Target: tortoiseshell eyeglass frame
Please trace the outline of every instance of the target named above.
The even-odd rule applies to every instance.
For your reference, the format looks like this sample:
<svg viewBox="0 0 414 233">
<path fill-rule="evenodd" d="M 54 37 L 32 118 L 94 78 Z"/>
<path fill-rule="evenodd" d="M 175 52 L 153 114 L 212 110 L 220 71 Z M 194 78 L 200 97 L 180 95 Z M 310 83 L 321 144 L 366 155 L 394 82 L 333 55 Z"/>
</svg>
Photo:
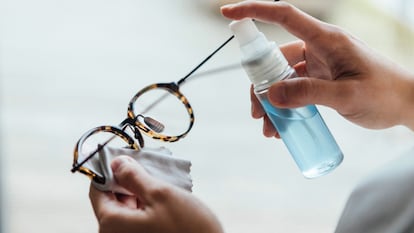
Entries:
<svg viewBox="0 0 414 233">
<path fill-rule="evenodd" d="M 194 115 L 193 110 L 187 99 L 179 90 L 178 84 L 174 83 L 159 83 L 157 84 L 153 84 L 146 87 L 137 93 L 131 100 L 129 104 L 128 111 L 128 117 L 132 119 L 138 118 L 136 117 L 134 111 L 134 103 L 140 96 L 148 91 L 159 88 L 163 89 L 167 91 L 177 97 L 184 105 L 189 115 L 189 125 L 186 131 L 179 135 L 164 135 L 156 132 L 150 128 L 143 124 L 138 121 L 135 121 L 136 126 L 143 132 L 147 135 L 155 139 L 167 142 L 173 142 L 177 141 L 181 138 L 185 137 L 189 132 L 193 126 L 194 122 Z"/>
<path fill-rule="evenodd" d="M 128 116 L 118 127 L 114 126 L 101 126 L 90 130 L 81 137 L 75 146 L 73 163 L 71 171 L 73 173 L 78 171 L 86 175 L 97 183 L 104 184 L 105 182 L 105 177 L 99 175 L 82 165 L 90 159 L 106 145 L 111 140 L 116 137 L 119 137 L 126 142 L 128 146 L 132 149 L 138 150 L 144 146 L 144 142 L 141 131 L 152 138 L 168 142 L 174 142 L 187 135 L 191 129 L 194 123 L 194 116 L 193 111 L 187 99 L 179 91 L 179 86 L 183 83 L 197 70 L 203 65 L 229 42 L 235 37 L 232 35 L 222 44 L 185 76 L 175 83 L 162 83 L 150 85 L 138 92 L 132 99 L 129 104 L 128 111 Z M 188 129 L 180 135 L 163 135 L 156 132 L 138 121 L 134 113 L 133 105 L 139 96 L 148 91 L 157 88 L 162 88 L 173 94 L 185 105 L 190 118 L 190 123 Z M 82 161 L 78 163 L 79 152 L 83 144 L 87 138 L 99 132 L 106 132 L 114 134 L 112 138 L 100 145 L 88 156 Z M 128 127 L 134 132 L 134 136 L 138 143 L 124 131 Z M 218 71 L 224 70 L 226 69 L 218 69 Z M 156 104 L 157 100 L 153 103 Z"/>
<path fill-rule="evenodd" d="M 102 149 L 106 144 L 98 145 L 95 151 L 91 152 L 89 156 L 87 156 L 82 162 L 78 162 L 79 155 L 82 146 L 86 140 L 86 139 L 95 134 L 101 132 L 106 132 L 114 134 L 113 138 L 117 136 L 126 142 L 131 149 L 139 150 L 140 147 L 136 143 L 128 134 L 121 129 L 117 127 L 113 126 L 100 126 L 92 129 L 88 131 L 80 138 L 76 144 L 74 151 L 74 157 L 72 169 L 71 171 L 74 172 L 78 171 L 83 174 L 84 174 L 90 178 L 94 181 L 100 184 L 105 184 L 105 177 L 102 176 L 83 166 L 82 165 L 87 162 L 90 158 Z M 137 140 L 139 141 L 143 140 L 141 134 Z"/>
<path fill-rule="evenodd" d="M 97 183 L 104 184 L 106 178 L 87 168 L 82 165 L 98 152 L 110 141 L 116 137 L 121 138 L 126 143 L 129 148 L 136 150 L 140 150 L 140 148 L 144 147 L 144 141 L 141 132 L 154 139 L 166 142 L 174 142 L 186 136 L 194 125 L 194 121 L 195 119 L 192 107 L 185 96 L 179 91 L 179 85 L 175 83 L 156 83 L 148 86 L 139 91 L 130 101 L 128 107 L 127 118 L 120 123 L 119 126 L 99 126 L 88 131 L 80 138 L 75 147 L 74 152 L 74 157 L 72 169 L 72 172 L 78 171 L 86 175 Z M 189 118 L 189 124 L 187 129 L 179 135 L 167 135 L 156 132 L 149 127 L 138 120 L 137 119 L 141 114 L 136 115 L 134 111 L 134 104 L 138 98 L 149 91 L 154 90 L 155 89 L 162 89 L 167 91 L 178 99 L 186 108 Z M 84 143 L 90 136 L 102 132 L 113 133 L 111 134 L 115 135 L 101 145 L 98 145 L 96 149 L 88 155 L 86 155 L 84 160 L 80 162 L 78 160 L 80 156 L 81 150 Z M 124 131 L 129 126 L 134 134 L 135 139 Z"/>
</svg>

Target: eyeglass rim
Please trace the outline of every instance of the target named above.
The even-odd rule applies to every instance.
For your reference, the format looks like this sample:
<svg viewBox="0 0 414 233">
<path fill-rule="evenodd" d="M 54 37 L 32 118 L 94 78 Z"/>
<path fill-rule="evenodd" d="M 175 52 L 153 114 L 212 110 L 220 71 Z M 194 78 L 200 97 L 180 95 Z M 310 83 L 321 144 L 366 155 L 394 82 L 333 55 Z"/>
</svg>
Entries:
<svg viewBox="0 0 414 233">
<path fill-rule="evenodd" d="M 128 107 L 128 117 L 132 119 L 136 119 L 137 117 L 134 112 L 134 104 L 137 99 L 142 95 L 148 91 L 159 88 L 166 90 L 178 98 L 184 105 L 186 109 L 190 119 L 189 118 L 190 123 L 186 131 L 179 135 L 173 135 L 175 136 L 161 134 L 156 132 L 148 127 L 137 120 L 134 121 L 136 126 L 141 129 L 143 133 L 150 137 L 154 139 L 163 141 L 168 142 L 174 142 L 186 136 L 192 128 L 194 124 L 195 119 L 193 110 L 188 100 L 179 90 L 179 85 L 174 82 L 169 83 L 157 83 L 149 85 L 145 87 L 135 94 L 130 101 Z"/>
<path fill-rule="evenodd" d="M 119 137 L 125 141 L 132 149 L 136 150 L 140 150 L 140 148 L 133 138 L 129 136 L 126 132 L 119 128 L 114 126 L 99 126 L 89 130 L 83 134 L 76 144 L 74 150 L 74 155 L 72 167 L 74 168 L 80 165 L 78 161 L 81 149 L 86 139 L 95 134 L 102 132 L 106 132 L 111 133 Z M 81 166 L 74 170 L 86 175 L 91 179 L 100 184 L 105 184 L 105 177 L 98 174 L 86 167 Z M 89 160 L 88 158 L 85 162 Z"/>
</svg>

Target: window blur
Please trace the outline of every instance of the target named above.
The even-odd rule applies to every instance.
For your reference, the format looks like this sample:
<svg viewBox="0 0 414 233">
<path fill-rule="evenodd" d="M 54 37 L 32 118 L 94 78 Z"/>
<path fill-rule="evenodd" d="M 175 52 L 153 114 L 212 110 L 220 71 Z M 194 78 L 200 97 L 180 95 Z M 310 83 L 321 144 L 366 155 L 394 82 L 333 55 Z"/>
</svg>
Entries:
<svg viewBox="0 0 414 233">
<path fill-rule="evenodd" d="M 97 125 L 116 124 L 126 116 L 127 104 L 131 96 L 147 84 L 179 79 L 230 36 L 228 21 L 220 16 L 218 7 L 228 1 L 222 0 L 128 1 L 86 0 L 59 1 L 49 0 L 0 1 L 0 63 L 1 165 L 2 227 L 5 232 L 17 233 L 38 232 L 50 233 L 97 232 L 97 225 L 88 198 L 89 181 L 80 175 L 70 173 L 74 144 L 85 131 Z M 346 121 L 330 109 L 320 106 L 320 111 L 345 154 L 344 163 L 333 173 L 325 177 L 310 181 L 303 178 L 290 157 L 282 142 L 264 138 L 261 132 L 261 123 L 250 118 L 249 82 L 244 72 L 237 68 L 228 71 L 197 77 L 183 86 L 182 91 L 187 97 L 194 109 L 196 120 L 194 128 L 186 138 L 174 144 L 161 144 L 171 149 L 176 156 L 191 160 L 194 193 L 217 213 L 227 232 L 332 232 L 350 191 L 362 177 L 412 147 L 412 133 L 401 127 L 378 131 L 362 129 Z M 314 16 L 344 28 L 384 55 L 412 70 L 414 66 L 413 50 L 414 4 L 407 0 L 302 0 L 290 1 Z M 237 44 L 232 42 L 203 67 L 200 72 L 238 63 L 239 55 Z M 261 29 L 274 41 L 282 43 L 295 39 L 277 26 L 260 24 Z"/>
</svg>

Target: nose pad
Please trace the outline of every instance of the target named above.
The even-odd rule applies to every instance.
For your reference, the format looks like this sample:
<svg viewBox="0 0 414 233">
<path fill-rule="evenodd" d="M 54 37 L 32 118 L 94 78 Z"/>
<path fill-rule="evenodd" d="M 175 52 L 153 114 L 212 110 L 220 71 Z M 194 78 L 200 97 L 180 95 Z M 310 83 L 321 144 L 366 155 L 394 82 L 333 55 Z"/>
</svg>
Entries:
<svg viewBox="0 0 414 233">
<path fill-rule="evenodd" d="M 144 117 L 144 122 L 147 126 L 153 130 L 158 133 L 161 133 L 165 128 L 165 126 L 160 122 L 150 117 Z"/>
</svg>

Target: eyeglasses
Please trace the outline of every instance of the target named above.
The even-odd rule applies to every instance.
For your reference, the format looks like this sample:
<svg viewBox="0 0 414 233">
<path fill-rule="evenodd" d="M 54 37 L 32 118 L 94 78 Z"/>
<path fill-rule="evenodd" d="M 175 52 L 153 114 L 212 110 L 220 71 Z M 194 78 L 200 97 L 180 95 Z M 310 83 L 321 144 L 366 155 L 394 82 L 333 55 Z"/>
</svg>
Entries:
<svg viewBox="0 0 414 233">
<path fill-rule="evenodd" d="M 105 176 L 84 166 L 97 153 L 104 147 L 110 143 L 119 146 L 128 147 L 135 150 L 139 150 L 144 146 L 143 133 L 157 140 L 168 142 L 174 142 L 186 136 L 193 126 L 195 120 L 193 110 L 186 97 L 180 92 L 179 87 L 196 71 L 228 43 L 234 38 L 234 34 L 222 44 L 185 76 L 176 82 L 152 84 L 139 91 L 131 100 L 128 105 L 127 118 L 121 122 L 118 126 L 100 126 L 87 131 L 78 141 L 74 150 L 74 158 L 71 172 L 73 173 L 77 171 L 86 175 L 94 181 L 100 184 L 105 184 Z M 218 72 L 227 69 L 235 68 L 233 65 L 226 68 L 208 72 L 211 73 Z M 128 128 L 133 135 L 131 137 L 127 132 Z M 162 107 L 158 106 L 162 103 Z"/>
<path fill-rule="evenodd" d="M 84 165 L 96 154 L 104 147 L 109 144 L 116 146 L 120 146 L 138 150 L 144 146 L 144 142 L 142 133 L 154 139 L 167 142 L 174 142 L 186 136 L 193 126 L 195 120 L 193 110 L 188 100 L 179 90 L 180 86 L 197 70 L 202 66 L 221 49 L 235 37 L 231 36 L 199 64 L 185 76 L 176 82 L 152 84 L 142 89 L 133 96 L 128 105 L 127 116 L 118 126 L 100 126 L 92 129 L 83 134 L 76 144 L 74 151 L 74 158 L 71 172 L 73 173 L 77 171 L 87 176 L 97 183 L 101 184 L 105 184 L 105 177 L 97 172 L 90 169 Z M 229 69 L 235 67 L 229 66 Z M 218 69 L 217 72 L 224 69 Z M 214 70 L 209 73 L 216 72 Z"/>
</svg>

